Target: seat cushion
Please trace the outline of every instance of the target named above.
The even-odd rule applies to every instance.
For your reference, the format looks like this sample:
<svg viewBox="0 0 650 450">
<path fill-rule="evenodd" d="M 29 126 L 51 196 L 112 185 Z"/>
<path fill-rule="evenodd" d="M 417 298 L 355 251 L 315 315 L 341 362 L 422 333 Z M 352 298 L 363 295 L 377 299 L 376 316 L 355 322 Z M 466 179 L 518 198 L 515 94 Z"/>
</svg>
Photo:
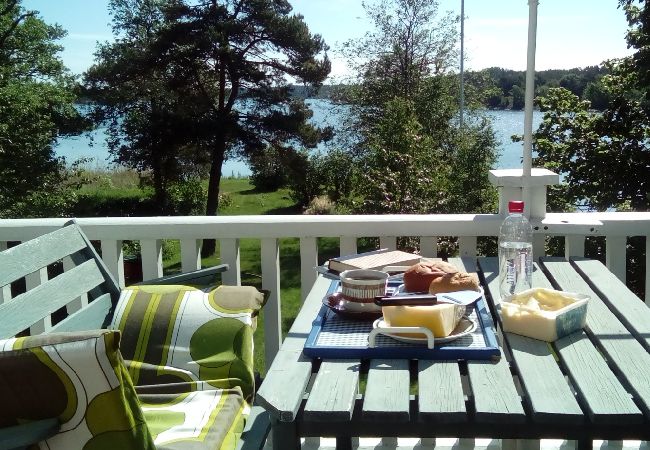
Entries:
<svg viewBox="0 0 650 450">
<path fill-rule="evenodd" d="M 264 301 L 264 295 L 253 287 L 239 286 L 220 286 L 208 292 L 189 286 L 165 285 L 141 285 L 128 288 L 122 291 L 113 319 L 112 327 L 121 330 L 123 334 L 121 350 L 130 374 L 136 386 L 171 384 L 184 384 L 189 391 L 201 381 L 208 383 L 212 388 L 226 389 L 240 387 L 245 399 L 251 399 L 254 389 L 253 358 L 253 334 L 256 323 L 256 316 Z"/>
<path fill-rule="evenodd" d="M 192 385 L 193 391 L 187 392 L 188 388 L 184 384 L 139 387 L 137 388 L 148 426 L 158 450 L 207 449 L 234 449 L 243 429 L 249 408 L 239 387 L 231 389 L 213 389 L 209 383 L 199 382 Z"/>
<path fill-rule="evenodd" d="M 154 444 L 150 435 L 132 383 L 119 352 L 120 333 L 115 331 L 99 330 L 73 333 L 57 333 L 4 340 L 0 341 L 0 396 L 2 403 L 0 410 L 0 427 L 17 425 L 29 421 L 57 417 L 61 424 L 58 433 L 44 442 L 47 449 L 85 449 L 90 450 L 107 448 L 134 449 L 154 449 Z"/>
</svg>

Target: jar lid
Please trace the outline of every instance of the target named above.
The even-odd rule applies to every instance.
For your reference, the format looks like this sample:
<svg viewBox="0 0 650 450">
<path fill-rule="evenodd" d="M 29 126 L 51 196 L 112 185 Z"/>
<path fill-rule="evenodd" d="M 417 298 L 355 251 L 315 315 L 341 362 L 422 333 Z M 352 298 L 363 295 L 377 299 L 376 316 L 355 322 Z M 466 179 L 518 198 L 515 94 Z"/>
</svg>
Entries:
<svg viewBox="0 0 650 450">
<path fill-rule="evenodd" d="M 511 200 L 508 204 L 508 209 L 510 213 L 523 213 L 524 209 L 524 202 L 522 201 L 518 201 Z"/>
</svg>

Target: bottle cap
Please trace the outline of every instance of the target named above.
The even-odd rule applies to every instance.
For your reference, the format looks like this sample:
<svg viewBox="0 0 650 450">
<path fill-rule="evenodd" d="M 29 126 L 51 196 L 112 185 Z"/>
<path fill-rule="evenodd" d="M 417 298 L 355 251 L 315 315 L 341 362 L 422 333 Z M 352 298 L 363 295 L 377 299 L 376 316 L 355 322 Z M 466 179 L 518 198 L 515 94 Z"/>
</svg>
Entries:
<svg viewBox="0 0 650 450">
<path fill-rule="evenodd" d="M 509 213 L 523 213 L 524 209 L 524 202 L 522 201 L 516 201 L 513 200 L 509 201 L 508 206 Z"/>
</svg>

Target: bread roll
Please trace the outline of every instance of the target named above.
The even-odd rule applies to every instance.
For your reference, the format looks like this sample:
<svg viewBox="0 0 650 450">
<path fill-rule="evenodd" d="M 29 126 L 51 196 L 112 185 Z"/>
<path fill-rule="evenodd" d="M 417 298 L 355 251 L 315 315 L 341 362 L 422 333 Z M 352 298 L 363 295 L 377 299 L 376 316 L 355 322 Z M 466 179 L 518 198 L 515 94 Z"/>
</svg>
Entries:
<svg viewBox="0 0 650 450">
<path fill-rule="evenodd" d="M 479 291 L 479 285 L 478 278 L 476 275 L 462 272 L 458 272 L 456 273 L 443 275 L 432 280 L 428 288 L 429 293 L 433 294 L 445 292 L 453 292 L 463 290 L 470 290 Z"/>
<path fill-rule="evenodd" d="M 403 278 L 405 291 L 410 292 L 427 292 L 431 283 L 433 280 L 449 274 L 457 273 L 459 271 L 452 265 L 442 261 L 433 261 L 431 262 L 420 262 L 410 267 L 405 272 Z"/>
</svg>

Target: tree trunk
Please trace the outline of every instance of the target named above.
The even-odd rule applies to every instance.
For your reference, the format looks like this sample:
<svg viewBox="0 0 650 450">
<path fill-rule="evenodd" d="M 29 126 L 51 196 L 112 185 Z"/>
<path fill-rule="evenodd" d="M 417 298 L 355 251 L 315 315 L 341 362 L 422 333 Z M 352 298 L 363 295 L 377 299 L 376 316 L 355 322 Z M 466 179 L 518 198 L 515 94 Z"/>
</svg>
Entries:
<svg viewBox="0 0 650 450">
<path fill-rule="evenodd" d="M 165 215 L 169 213 L 169 197 L 167 194 L 164 178 L 164 174 L 162 162 L 158 151 L 154 150 L 152 168 L 153 172 L 154 194 L 155 203 L 159 214 Z"/>
<path fill-rule="evenodd" d="M 206 212 L 206 216 L 217 215 L 219 202 L 220 182 L 222 174 L 222 166 L 224 159 L 226 143 L 225 142 L 225 136 L 219 135 L 217 143 L 212 155 L 207 197 Z M 202 257 L 206 257 L 214 254 L 216 247 L 216 243 L 215 239 L 204 239 L 202 249 Z"/>
</svg>

